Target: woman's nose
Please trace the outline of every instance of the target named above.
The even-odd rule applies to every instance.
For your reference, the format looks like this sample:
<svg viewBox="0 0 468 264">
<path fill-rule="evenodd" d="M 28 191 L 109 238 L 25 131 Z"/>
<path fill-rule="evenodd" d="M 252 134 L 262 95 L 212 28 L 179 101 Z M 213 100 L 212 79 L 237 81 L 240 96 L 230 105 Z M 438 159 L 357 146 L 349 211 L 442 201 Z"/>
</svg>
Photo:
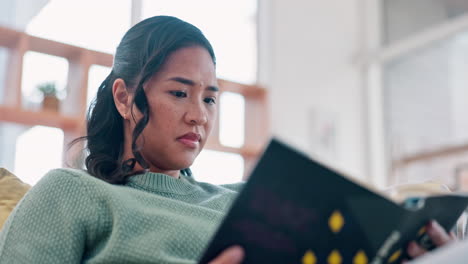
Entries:
<svg viewBox="0 0 468 264">
<path fill-rule="evenodd" d="M 192 125 L 202 125 L 206 123 L 208 121 L 207 114 L 202 103 L 193 103 L 186 113 L 185 118 L 186 122 Z"/>
</svg>

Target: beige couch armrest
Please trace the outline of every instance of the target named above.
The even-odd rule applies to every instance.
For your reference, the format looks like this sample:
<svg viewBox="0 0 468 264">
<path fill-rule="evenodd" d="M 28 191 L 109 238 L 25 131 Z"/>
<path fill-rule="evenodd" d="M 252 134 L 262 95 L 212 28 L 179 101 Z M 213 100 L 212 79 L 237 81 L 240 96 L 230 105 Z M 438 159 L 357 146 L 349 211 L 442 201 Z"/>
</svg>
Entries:
<svg viewBox="0 0 468 264">
<path fill-rule="evenodd" d="M 24 195 L 31 187 L 23 182 L 13 174 L 4 168 L 0 168 L 0 230 L 1 228 L 11 212 L 19 201 Z"/>
</svg>

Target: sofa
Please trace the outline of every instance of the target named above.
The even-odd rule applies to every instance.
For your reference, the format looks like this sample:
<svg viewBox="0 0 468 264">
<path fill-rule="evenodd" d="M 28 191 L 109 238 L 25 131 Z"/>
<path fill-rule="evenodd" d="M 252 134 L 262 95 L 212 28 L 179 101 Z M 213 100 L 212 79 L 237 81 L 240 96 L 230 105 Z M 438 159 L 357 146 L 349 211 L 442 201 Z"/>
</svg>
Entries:
<svg viewBox="0 0 468 264">
<path fill-rule="evenodd" d="M 0 230 L 11 212 L 19 201 L 24 195 L 31 187 L 31 186 L 23 182 L 9 171 L 3 168 L 0 168 Z"/>
</svg>

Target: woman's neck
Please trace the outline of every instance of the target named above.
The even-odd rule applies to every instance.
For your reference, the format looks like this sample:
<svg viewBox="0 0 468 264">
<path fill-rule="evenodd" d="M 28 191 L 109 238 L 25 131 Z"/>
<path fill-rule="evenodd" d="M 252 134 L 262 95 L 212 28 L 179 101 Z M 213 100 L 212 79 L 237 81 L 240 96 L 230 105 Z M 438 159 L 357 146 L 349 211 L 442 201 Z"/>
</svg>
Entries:
<svg viewBox="0 0 468 264">
<path fill-rule="evenodd" d="M 167 175 L 177 179 L 180 178 L 180 170 L 163 170 L 151 165 L 150 166 L 149 171 L 155 173 L 159 173 Z M 137 162 L 136 161 L 133 171 L 135 172 L 144 170 L 142 166 Z"/>
</svg>

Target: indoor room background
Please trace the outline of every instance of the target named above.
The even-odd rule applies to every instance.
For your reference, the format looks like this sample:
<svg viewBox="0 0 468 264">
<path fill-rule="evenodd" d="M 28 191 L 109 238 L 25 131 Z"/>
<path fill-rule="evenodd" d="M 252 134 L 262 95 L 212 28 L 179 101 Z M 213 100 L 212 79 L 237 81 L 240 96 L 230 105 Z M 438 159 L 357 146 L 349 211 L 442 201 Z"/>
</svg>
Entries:
<svg viewBox="0 0 468 264">
<path fill-rule="evenodd" d="M 169 0 L 0 0 L 0 166 L 10 170 L 25 182 L 34 185 L 49 169 L 66 166 L 80 166 L 80 146 L 68 150 L 67 143 L 83 134 L 86 111 L 98 87 L 110 71 L 112 56 L 121 37 L 130 26 L 148 17 L 158 15 L 172 15 L 197 25 L 212 43 L 217 56 L 217 72 L 221 89 L 220 114 L 211 139 L 192 169 L 197 180 L 218 183 L 228 183 L 246 179 L 270 136 L 278 136 L 313 157 L 354 177 L 383 188 L 391 185 L 431 180 L 443 183 L 455 190 L 468 189 L 468 2 L 463 0 L 311 0 Z"/>
</svg>

